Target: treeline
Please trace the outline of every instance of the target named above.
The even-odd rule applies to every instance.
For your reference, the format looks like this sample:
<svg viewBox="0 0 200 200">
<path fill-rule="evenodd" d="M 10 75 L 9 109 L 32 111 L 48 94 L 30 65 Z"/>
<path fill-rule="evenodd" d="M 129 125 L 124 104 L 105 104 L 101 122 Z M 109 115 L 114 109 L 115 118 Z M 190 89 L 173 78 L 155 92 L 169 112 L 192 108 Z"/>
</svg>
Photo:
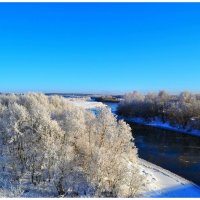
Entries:
<svg viewBox="0 0 200 200">
<path fill-rule="evenodd" d="M 118 121 L 108 109 L 104 108 L 95 114 L 79 107 L 75 106 L 65 98 L 57 96 L 47 96 L 40 94 L 31 93 L 23 95 L 0 95 L 0 184 L 1 186 L 0 191 L 9 191 L 2 196 L 16 196 L 29 191 L 29 187 L 34 187 L 39 188 L 44 197 L 45 191 L 50 191 L 53 196 L 64 196 L 68 197 L 77 196 L 104 197 L 108 196 L 117 197 L 125 197 L 136 196 L 143 190 L 145 179 L 139 172 L 137 150 L 134 145 L 130 127 L 123 121 Z M 7 186 L 7 181 L 11 185 L 10 188 L 21 188 L 17 192 L 11 195 L 11 191 Z"/>
<path fill-rule="evenodd" d="M 102 96 L 100 97 L 94 97 L 92 98 L 96 100 L 94 101 L 103 102 L 117 102 L 118 103 L 120 101 L 118 97 L 114 96 Z"/>
<path fill-rule="evenodd" d="M 140 117 L 148 121 L 157 120 L 155 119 L 160 119 L 163 123 L 168 122 L 172 125 L 180 128 L 195 129 L 200 130 L 200 94 L 193 94 L 189 92 L 182 92 L 177 95 L 173 95 L 168 93 L 164 91 L 160 91 L 159 93 L 149 93 L 144 95 L 136 91 L 125 95 L 124 100 L 120 102 L 118 109 L 118 114 L 129 117 Z"/>
</svg>

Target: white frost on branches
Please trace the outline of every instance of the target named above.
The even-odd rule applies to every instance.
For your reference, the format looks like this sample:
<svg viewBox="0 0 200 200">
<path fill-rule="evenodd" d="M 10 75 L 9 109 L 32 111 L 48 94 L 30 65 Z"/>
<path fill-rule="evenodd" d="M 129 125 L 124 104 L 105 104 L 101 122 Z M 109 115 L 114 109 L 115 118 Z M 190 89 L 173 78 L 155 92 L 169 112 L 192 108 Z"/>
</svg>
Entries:
<svg viewBox="0 0 200 200">
<path fill-rule="evenodd" d="M 117 121 L 108 108 L 102 108 L 95 114 L 75 105 L 66 99 L 58 96 L 46 96 L 42 94 L 33 93 L 29 93 L 24 95 L 0 95 L 0 143 L 1 147 L 0 156 L 0 171 L 3 177 L 5 175 L 9 178 L 11 185 L 9 188 L 0 185 L 6 191 L 13 187 L 19 186 L 15 191 L 14 196 L 21 196 L 33 187 L 50 188 L 53 196 L 83 196 L 104 197 L 108 196 L 115 197 L 129 197 L 139 195 L 144 187 L 145 179 L 139 172 L 137 154 L 137 150 L 134 145 L 131 131 L 129 126 L 123 121 Z M 5 192 L 2 196 L 8 196 Z M 21 183 L 26 180 L 26 184 Z"/>
</svg>

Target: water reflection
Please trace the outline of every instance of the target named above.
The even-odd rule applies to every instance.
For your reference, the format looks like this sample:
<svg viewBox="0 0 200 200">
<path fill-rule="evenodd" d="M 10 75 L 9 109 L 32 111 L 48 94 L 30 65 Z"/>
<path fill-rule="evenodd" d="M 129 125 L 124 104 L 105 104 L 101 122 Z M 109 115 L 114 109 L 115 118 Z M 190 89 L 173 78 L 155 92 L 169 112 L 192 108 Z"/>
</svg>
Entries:
<svg viewBox="0 0 200 200">
<path fill-rule="evenodd" d="M 135 143 L 138 149 L 139 157 L 149 161 L 158 165 L 190 180 L 200 185 L 200 138 L 195 136 L 177 133 L 177 132 L 159 129 L 157 128 L 140 125 L 132 123 L 131 125 L 133 133 L 135 139 Z"/>
</svg>

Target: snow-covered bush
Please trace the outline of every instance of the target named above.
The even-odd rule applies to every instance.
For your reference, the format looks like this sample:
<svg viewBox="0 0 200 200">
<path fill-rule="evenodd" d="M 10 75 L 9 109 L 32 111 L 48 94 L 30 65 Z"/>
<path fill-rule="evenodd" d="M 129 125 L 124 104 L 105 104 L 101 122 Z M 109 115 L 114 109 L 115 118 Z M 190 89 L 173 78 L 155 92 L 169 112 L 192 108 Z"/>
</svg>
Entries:
<svg viewBox="0 0 200 200">
<path fill-rule="evenodd" d="M 179 126 L 182 128 L 195 128 L 199 129 L 200 125 L 199 123 L 200 119 L 200 100 L 197 95 L 192 94 L 188 92 L 183 92 L 178 95 L 171 95 L 164 91 L 160 91 L 158 94 L 154 93 L 149 93 L 145 95 L 142 95 L 137 92 L 130 93 L 125 95 L 124 101 L 120 102 L 118 109 L 118 113 L 125 116 L 137 117 L 141 117 L 147 120 L 152 120 L 158 118 L 164 122 L 168 121 L 175 126 Z"/>
<path fill-rule="evenodd" d="M 30 187 L 40 188 L 40 192 L 44 184 L 51 189 L 55 196 L 85 196 L 102 197 L 106 196 L 119 197 L 129 197 L 138 195 L 143 187 L 146 178 L 140 175 L 137 157 L 137 150 L 134 145 L 131 131 L 129 126 L 123 121 L 119 121 L 114 117 L 109 109 L 105 108 L 100 109 L 96 114 L 74 105 L 66 99 L 58 96 L 46 96 L 42 94 L 33 93 L 29 93 L 24 95 L 0 95 L 0 135 L 1 153 L 0 157 L 1 171 L 7 174 L 13 184 L 16 194 L 22 194 L 30 190 Z M 17 182 L 21 189 L 16 189 L 16 182 Z M 10 191 L 10 187 L 5 190 Z M 22 184 L 23 180 L 26 184 Z M 4 189 L 4 195 L 6 194 Z"/>
<path fill-rule="evenodd" d="M 141 106 L 143 105 L 145 97 L 143 97 L 145 96 L 136 91 L 134 91 L 134 92 L 126 94 L 124 97 L 124 100 L 120 102 L 119 106 L 118 107 L 118 112 L 121 114 L 125 114 L 127 116 L 140 116 L 141 114 L 141 110 L 142 110 Z"/>
</svg>

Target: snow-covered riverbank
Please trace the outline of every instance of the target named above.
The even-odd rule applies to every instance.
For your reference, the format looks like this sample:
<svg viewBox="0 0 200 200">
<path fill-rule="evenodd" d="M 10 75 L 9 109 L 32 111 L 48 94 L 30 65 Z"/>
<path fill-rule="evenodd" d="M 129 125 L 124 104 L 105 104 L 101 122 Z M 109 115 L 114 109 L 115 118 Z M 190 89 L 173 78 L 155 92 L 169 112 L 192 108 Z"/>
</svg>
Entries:
<svg viewBox="0 0 200 200">
<path fill-rule="evenodd" d="M 179 128 L 180 127 L 171 126 L 169 122 L 164 122 L 166 123 L 161 122 L 161 120 L 157 119 L 158 120 L 154 120 L 150 122 L 146 122 L 143 118 L 135 117 L 126 117 L 120 116 L 120 118 L 126 120 L 124 121 L 136 123 L 148 126 L 151 126 L 164 129 L 169 130 L 170 130 L 182 133 L 187 134 L 193 135 L 200 136 L 200 131 L 198 130 L 192 129 L 194 130 Z"/>
<path fill-rule="evenodd" d="M 149 181 L 149 184 L 148 188 L 149 192 L 145 192 L 142 197 L 200 197 L 200 187 L 189 181 L 171 172 L 151 163 L 146 161 L 142 159 L 140 159 L 141 172 L 147 176 Z"/>
</svg>

